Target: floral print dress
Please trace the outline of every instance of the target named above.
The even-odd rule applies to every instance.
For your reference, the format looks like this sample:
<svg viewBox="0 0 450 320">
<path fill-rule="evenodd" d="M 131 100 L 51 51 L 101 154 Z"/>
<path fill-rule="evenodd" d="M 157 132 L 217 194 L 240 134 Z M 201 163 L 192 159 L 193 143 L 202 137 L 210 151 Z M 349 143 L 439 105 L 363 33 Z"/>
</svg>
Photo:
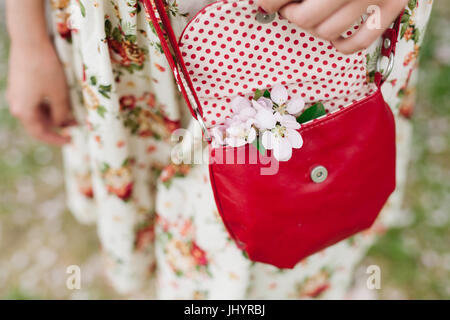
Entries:
<svg viewBox="0 0 450 320">
<path fill-rule="evenodd" d="M 200 138 L 201 134 L 194 123 L 189 124 L 190 117 L 180 96 L 156 35 L 139 0 L 49 0 L 55 44 L 65 68 L 70 87 L 73 108 L 80 125 L 71 129 L 72 143 L 64 149 L 68 206 L 80 222 L 97 225 L 105 260 L 105 271 L 115 289 L 124 294 L 142 294 L 147 298 L 180 299 L 259 299 L 344 298 L 352 278 L 353 270 L 375 238 L 396 221 L 402 200 L 411 134 L 410 118 L 414 107 L 414 85 L 417 75 L 417 59 L 433 0 L 410 0 L 403 19 L 394 72 L 383 88 L 385 97 L 397 116 L 398 144 L 398 189 L 391 198 L 378 221 L 370 230 L 335 245 L 304 260 L 294 270 L 280 270 L 274 267 L 249 261 L 228 236 L 215 206 L 206 165 L 175 165 L 170 163 L 171 150 L 170 135 L 177 128 L 188 127 Z M 178 35 L 193 15 L 212 0 L 167 0 L 167 7 Z M 375 43 L 368 54 L 368 80 L 373 75 L 381 44 Z"/>
</svg>

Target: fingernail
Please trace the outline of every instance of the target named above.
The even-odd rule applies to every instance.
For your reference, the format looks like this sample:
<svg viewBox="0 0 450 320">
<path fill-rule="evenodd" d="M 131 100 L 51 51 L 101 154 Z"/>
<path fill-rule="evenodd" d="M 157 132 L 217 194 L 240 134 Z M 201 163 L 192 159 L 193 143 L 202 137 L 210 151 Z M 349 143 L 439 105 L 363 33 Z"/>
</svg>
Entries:
<svg viewBox="0 0 450 320">
<path fill-rule="evenodd" d="M 266 14 L 268 13 L 261 7 L 258 7 L 258 9 L 261 13 Z"/>
</svg>

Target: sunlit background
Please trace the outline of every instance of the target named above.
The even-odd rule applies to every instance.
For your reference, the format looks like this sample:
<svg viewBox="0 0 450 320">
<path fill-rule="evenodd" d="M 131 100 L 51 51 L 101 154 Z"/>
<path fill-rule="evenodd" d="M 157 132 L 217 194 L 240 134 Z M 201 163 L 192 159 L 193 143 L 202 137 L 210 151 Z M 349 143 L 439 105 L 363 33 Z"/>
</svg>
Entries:
<svg viewBox="0 0 450 320">
<path fill-rule="evenodd" d="M 95 228 L 82 226 L 76 222 L 65 208 L 60 154 L 58 150 L 37 143 L 29 139 L 15 120 L 9 115 L 5 95 L 8 54 L 8 42 L 3 19 L 0 19 L 0 299 L 100 299 L 117 298 L 103 276 Z M 402 226 L 391 230 L 377 242 L 356 271 L 354 296 L 362 298 L 417 299 L 450 299 L 450 79 L 450 0 L 435 1 L 435 7 L 423 50 L 419 98 L 414 120 L 415 133 L 412 162 L 410 166 Z M 364 284 L 366 267 L 372 264 L 378 264 L 382 270 L 382 289 L 368 295 L 366 290 L 358 296 L 358 287 Z M 66 288 L 66 268 L 70 265 L 79 265 L 82 270 L 82 289 L 71 291 Z M 3 12 L 3 1 L 0 5 L 0 18 Z"/>
</svg>

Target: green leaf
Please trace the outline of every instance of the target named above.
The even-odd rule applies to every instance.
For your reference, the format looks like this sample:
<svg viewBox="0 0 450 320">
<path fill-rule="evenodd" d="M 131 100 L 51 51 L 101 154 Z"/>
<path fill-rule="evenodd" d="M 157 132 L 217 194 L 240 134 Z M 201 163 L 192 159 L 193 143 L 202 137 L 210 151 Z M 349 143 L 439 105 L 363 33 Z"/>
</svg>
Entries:
<svg viewBox="0 0 450 320">
<path fill-rule="evenodd" d="M 414 10 L 416 8 L 417 4 L 417 0 L 410 0 L 408 4 L 408 6 L 410 10 Z"/>
<path fill-rule="evenodd" d="M 413 39 L 416 44 L 419 42 L 420 38 L 420 31 L 417 27 L 416 29 L 415 27 L 413 35 Z"/>
<path fill-rule="evenodd" d="M 108 99 L 110 99 L 110 98 L 109 94 L 105 91 L 103 90 L 99 90 L 99 93 L 103 96 Z"/>
<path fill-rule="evenodd" d="M 402 25 L 404 23 L 408 23 L 410 18 L 410 16 L 409 12 L 405 11 L 405 12 L 402 17 L 401 21 Z"/>
<path fill-rule="evenodd" d="M 254 97 L 254 100 L 258 100 L 259 99 L 263 96 L 263 92 L 261 90 L 257 89 L 256 89 Z"/>
<path fill-rule="evenodd" d="M 109 93 L 111 92 L 112 86 L 110 85 L 100 85 L 99 88 L 99 93 L 108 99 L 110 99 L 110 97 Z"/>
<path fill-rule="evenodd" d="M 109 20 L 105 20 L 105 33 L 107 37 L 111 36 L 111 32 L 112 28 L 111 22 Z"/>
<path fill-rule="evenodd" d="M 86 10 L 82 2 L 83 1 L 78 2 L 80 3 L 80 7 L 81 13 L 83 17 L 86 17 Z"/>
<path fill-rule="evenodd" d="M 99 89 L 106 92 L 111 92 L 111 90 L 112 86 L 110 85 L 101 85 L 100 84 Z"/>
<path fill-rule="evenodd" d="M 264 92 L 258 89 L 256 89 L 255 93 L 254 100 L 257 100 L 261 98 L 262 97 L 270 99 L 271 97 L 270 91 L 266 90 Z"/>
<path fill-rule="evenodd" d="M 401 38 L 403 38 L 408 27 L 408 24 L 403 24 L 401 30 L 400 34 Z"/>
<path fill-rule="evenodd" d="M 95 86 L 96 86 L 97 82 L 97 80 L 95 76 L 91 76 L 90 79 L 92 85 Z"/>
<path fill-rule="evenodd" d="M 122 166 L 123 167 L 125 167 L 129 165 L 130 163 L 130 158 L 128 157 L 123 161 Z"/>
<path fill-rule="evenodd" d="M 137 36 L 135 35 L 126 35 L 125 38 L 127 40 L 134 43 L 135 42 L 137 41 Z"/>
<path fill-rule="evenodd" d="M 107 111 L 107 109 L 103 106 L 100 105 L 99 107 L 98 105 L 97 112 L 102 118 L 104 118 L 104 116 Z"/>
<path fill-rule="evenodd" d="M 109 164 L 105 163 L 103 163 L 100 168 L 101 173 L 106 173 L 110 168 Z"/>
<path fill-rule="evenodd" d="M 297 119 L 297 122 L 301 124 L 318 118 L 327 114 L 325 108 L 322 103 L 318 103 L 314 105 L 305 110 Z"/>
<path fill-rule="evenodd" d="M 261 141 L 261 138 L 258 138 L 254 140 L 252 144 L 255 146 L 255 147 L 263 156 L 266 155 L 266 150 L 263 145 Z"/>
<path fill-rule="evenodd" d="M 112 36 L 114 39 L 115 40 L 120 42 L 122 39 L 122 35 L 120 31 L 116 26 L 113 31 Z"/>
</svg>

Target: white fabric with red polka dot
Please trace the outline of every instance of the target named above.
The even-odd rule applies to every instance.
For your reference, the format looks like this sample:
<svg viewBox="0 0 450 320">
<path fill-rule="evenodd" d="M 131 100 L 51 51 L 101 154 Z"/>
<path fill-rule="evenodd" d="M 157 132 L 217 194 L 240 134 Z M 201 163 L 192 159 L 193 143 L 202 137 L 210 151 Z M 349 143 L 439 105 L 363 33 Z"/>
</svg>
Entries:
<svg viewBox="0 0 450 320">
<path fill-rule="evenodd" d="M 230 102 L 238 95 L 252 98 L 256 89 L 265 90 L 280 84 L 286 87 L 291 97 L 300 95 L 309 105 L 321 101 L 329 112 L 333 112 L 375 92 L 377 86 L 367 83 L 366 53 L 362 52 L 346 55 L 339 53 L 330 43 L 314 37 L 278 15 L 271 23 L 263 24 L 255 19 L 259 11 L 256 2 L 252 0 L 224 0 L 215 2 L 201 10 L 190 22 L 181 36 L 179 44 L 186 66 L 203 109 L 204 119 L 208 126 L 222 124 L 231 113 Z M 359 27 L 355 25 L 346 35 L 350 35 Z"/>
</svg>

